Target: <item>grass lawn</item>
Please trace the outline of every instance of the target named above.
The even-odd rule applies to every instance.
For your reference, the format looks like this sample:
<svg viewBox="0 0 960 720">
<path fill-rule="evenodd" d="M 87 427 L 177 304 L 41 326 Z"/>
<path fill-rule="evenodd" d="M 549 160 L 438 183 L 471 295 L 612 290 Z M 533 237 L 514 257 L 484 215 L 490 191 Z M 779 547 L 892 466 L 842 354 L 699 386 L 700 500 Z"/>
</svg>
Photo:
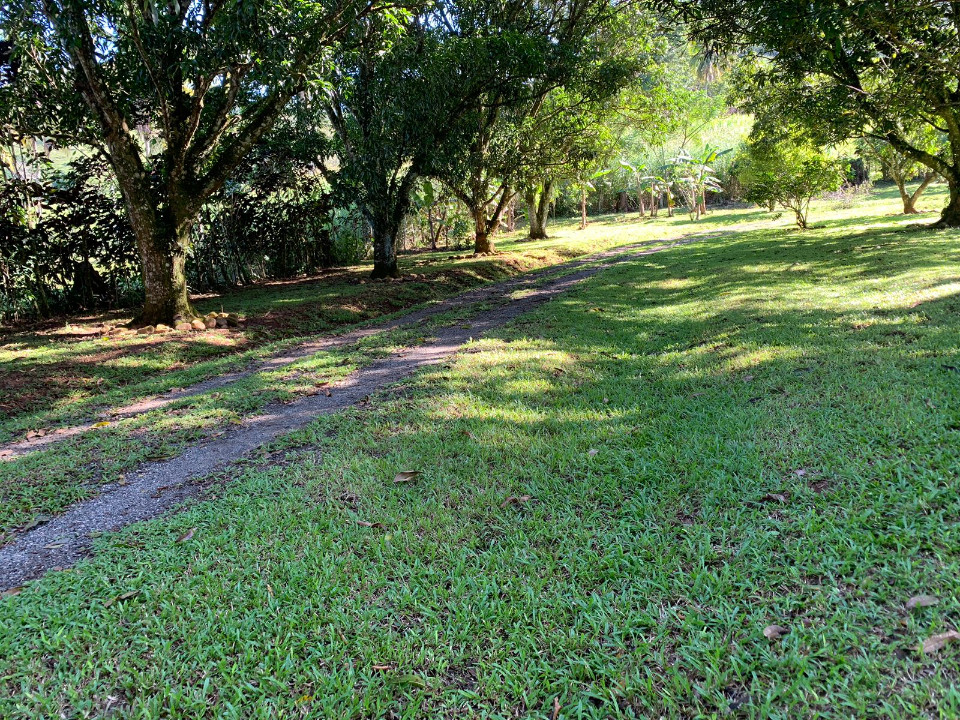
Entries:
<svg viewBox="0 0 960 720">
<path fill-rule="evenodd" d="M 916 231 L 885 192 L 852 209 L 814 208 L 816 229 L 802 233 L 752 210 L 717 213 L 700 226 L 736 231 L 605 270 L 570 293 L 470 347 L 452 363 L 423 372 L 366 408 L 326 417 L 241 466 L 184 512 L 102 537 L 94 558 L 0 600 L 0 717 L 292 717 L 561 717 L 960 717 L 960 641 L 925 655 L 922 640 L 960 627 L 960 493 L 960 231 Z M 589 231 L 617 245 L 635 239 L 612 221 Z M 933 595 L 939 603 L 907 610 L 909 597 Z M 391 482 L 403 469 L 423 472 L 414 483 Z M 768 639 L 763 630 L 776 624 L 786 632 Z"/>
<path fill-rule="evenodd" d="M 130 320 L 129 316 L 114 314 L 62 320 L 27 333 L 8 331 L 0 335 L 0 384 L 9 391 L 0 400 L 0 441 L 20 436 L 28 430 L 45 430 L 85 415 L 99 407 L 117 405 L 227 372 L 303 338 L 392 316 L 399 312 L 492 281 L 561 262 L 624 241 L 611 233 L 577 233 L 569 224 L 557 236 L 544 241 L 526 242 L 521 231 L 504 237 L 497 257 L 464 258 L 464 251 L 428 253 L 401 257 L 401 270 L 418 279 L 401 283 L 368 281 L 369 265 L 340 269 L 298 280 L 264 283 L 218 295 L 204 295 L 194 301 L 199 312 L 227 311 L 247 318 L 244 331 L 220 330 L 141 336 L 104 336 L 104 330 Z M 660 223 L 632 223 L 625 241 L 654 238 L 664 230 Z"/>
</svg>

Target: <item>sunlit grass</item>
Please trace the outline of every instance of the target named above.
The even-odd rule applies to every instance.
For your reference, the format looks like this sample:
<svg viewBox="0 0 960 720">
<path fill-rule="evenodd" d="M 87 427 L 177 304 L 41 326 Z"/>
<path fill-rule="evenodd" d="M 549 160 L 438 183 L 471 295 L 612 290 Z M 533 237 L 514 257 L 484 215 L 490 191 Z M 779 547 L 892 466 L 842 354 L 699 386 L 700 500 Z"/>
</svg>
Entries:
<svg viewBox="0 0 960 720">
<path fill-rule="evenodd" d="M 921 640 L 957 627 L 960 603 L 957 595 L 960 437 L 960 232 L 907 231 L 889 196 L 851 212 L 816 208 L 816 229 L 802 234 L 777 221 L 674 249 L 605 271 L 568 294 L 472 346 L 454 362 L 422 372 L 368 408 L 319 419 L 263 456 L 230 471 L 231 481 L 180 515 L 135 526 L 99 540 L 98 554 L 69 573 L 55 573 L 0 603 L 0 717 L 102 716 L 112 709 L 132 717 L 550 717 L 559 705 L 559 717 L 954 717 L 960 715 L 960 647 L 924 656 Z M 935 595 L 939 605 L 907 611 L 904 602 L 915 594 Z M 424 472 L 414 484 L 392 484 L 395 473 L 411 468 Z M 790 630 L 779 640 L 762 635 L 774 623 Z M 613 221 L 591 227 L 625 238 Z M 174 543 L 188 528 L 197 528 L 192 541 Z"/>
</svg>

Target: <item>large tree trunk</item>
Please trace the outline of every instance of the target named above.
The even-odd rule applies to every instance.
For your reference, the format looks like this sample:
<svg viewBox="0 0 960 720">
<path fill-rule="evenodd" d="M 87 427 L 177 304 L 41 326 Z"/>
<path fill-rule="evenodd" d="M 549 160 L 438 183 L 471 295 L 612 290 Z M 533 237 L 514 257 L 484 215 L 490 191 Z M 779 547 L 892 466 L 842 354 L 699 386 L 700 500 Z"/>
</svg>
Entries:
<svg viewBox="0 0 960 720">
<path fill-rule="evenodd" d="M 133 323 L 140 325 L 173 324 L 194 319 L 196 314 L 189 301 L 185 272 L 186 254 L 190 246 L 190 231 L 200 209 L 191 210 L 170 191 L 157 198 L 152 197 L 136 186 L 136 180 L 126 176 L 125 169 L 114 162 L 119 184 L 123 193 L 141 261 L 145 299 L 143 309 Z"/>
<path fill-rule="evenodd" d="M 487 207 L 483 206 L 472 210 L 475 228 L 475 232 L 474 253 L 477 254 L 494 252 L 494 243 L 491 237 L 491 230 L 488 223 L 486 208 Z"/>
<path fill-rule="evenodd" d="M 163 233 L 159 233 L 150 238 L 138 241 L 143 269 L 143 279 L 145 298 L 143 309 L 135 323 L 143 325 L 172 324 L 191 320 L 197 315 L 189 301 L 185 274 L 186 252 L 189 242 L 184 238 L 175 239 L 171 242 L 170 237 Z"/>
<path fill-rule="evenodd" d="M 370 277 L 374 279 L 387 278 L 396 278 L 400 276 L 398 268 L 396 250 L 396 237 L 400 228 L 386 218 L 376 218 L 371 224 L 373 235 L 374 266 Z"/>
<path fill-rule="evenodd" d="M 948 178 L 949 196 L 949 200 L 947 205 L 942 212 L 941 217 L 934 226 L 936 228 L 953 228 L 960 227 L 960 173 L 956 173 L 953 177 Z"/>
<path fill-rule="evenodd" d="M 537 193 L 535 190 L 528 190 L 525 194 L 525 200 L 527 207 L 527 214 L 529 226 L 528 233 L 528 239 L 544 239 L 546 236 L 544 229 L 540 224 L 540 219 L 538 214 Z"/>
<path fill-rule="evenodd" d="M 539 191 L 528 192 L 526 196 L 529 220 L 529 239 L 544 239 L 548 237 L 546 230 L 552 190 L 552 182 L 548 181 L 543 184 Z"/>
<path fill-rule="evenodd" d="M 487 202 L 481 200 L 480 204 L 470 208 L 474 220 L 475 232 L 474 254 L 495 253 L 494 235 L 500 227 L 505 210 L 508 204 L 513 198 L 516 193 L 507 185 L 503 185 L 499 192 L 500 197 L 494 209 L 492 216 L 488 218 L 487 214 L 488 206 Z M 474 198 L 482 198 L 483 194 L 474 192 Z"/>
</svg>

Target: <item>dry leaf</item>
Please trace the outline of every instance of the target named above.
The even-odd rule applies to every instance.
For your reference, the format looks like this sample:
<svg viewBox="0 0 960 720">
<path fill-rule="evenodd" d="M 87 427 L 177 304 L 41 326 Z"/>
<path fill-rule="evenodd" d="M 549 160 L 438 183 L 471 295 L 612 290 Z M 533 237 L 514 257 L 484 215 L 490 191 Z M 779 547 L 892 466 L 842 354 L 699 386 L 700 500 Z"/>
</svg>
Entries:
<svg viewBox="0 0 960 720">
<path fill-rule="evenodd" d="M 531 496 L 527 495 L 521 496 L 509 496 L 501 503 L 500 507 L 502 508 L 506 507 L 511 504 L 520 504 L 525 503 L 531 500 Z"/>
<path fill-rule="evenodd" d="M 939 650 L 947 644 L 960 639 L 960 632 L 952 630 L 945 633 L 935 635 L 925 640 L 922 645 L 922 649 L 923 653 L 927 654 L 935 652 Z"/>
<path fill-rule="evenodd" d="M 801 468 L 793 471 L 793 474 L 798 477 L 803 477 L 807 475 L 807 471 L 806 470 Z"/>
<path fill-rule="evenodd" d="M 417 479 L 422 474 L 421 471 L 408 470 L 399 472 L 395 477 L 393 481 L 395 483 L 402 483 L 411 482 Z"/>
<path fill-rule="evenodd" d="M 134 590 L 113 597 L 108 600 L 104 603 L 104 607 L 108 608 L 114 604 L 121 601 L 127 600 L 139 594 L 140 590 Z"/>
<path fill-rule="evenodd" d="M 939 604 L 939 599 L 930 595 L 918 595 L 910 598 L 906 603 L 906 609 L 911 609 L 933 606 Z"/>
<path fill-rule="evenodd" d="M 197 528 L 195 527 L 189 530 L 178 538 L 175 542 L 179 544 L 188 541 L 193 538 L 194 535 Z"/>
<path fill-rule="evenodd" d="M 423 689 L 427 688 L 427 683 L 422 677 L 415 675 L 401 675 L 389 679 L 389 683 L 397 685 L 411 685 Z"/>
<path fill-rule="evenodd" d="M 764 496 L 763 501 L 774 501 L 782 503 L 786 503 L 788 500 L 786 495 L 781 493 L 769 493 Z"/>
<path fill-rule="evenodd" d="M 8 589 L 0 593 L 0 597 L 5 597 L 17 595 L 21 593 L 24 589 L 24 586 L 17 586 Z"/>
<path fill-rule="evenodd" d="M 752 375 L 749 374 L 742 377 L 744 382 L 748 382 L 752 381 L 755 377 L 756 376 Z"/>
<path fill-rule="evenodd" d="M 770 640 L 777 639 L 790 632 L 788 628 L 778 625 L 770 625 L 763 629 L 763 635 Z"/>
<path fill-rule="evenodd" d="M 372 666 L 372 669 L 376 671 L 387 671 L 393 669 L 393 665 L 383 664 L 377 664 Z"/>
<path fill-rule="evenodd" d="M 102 421 L 95 423 L 92 427 L 96 428 L 100 428 L 105 427 L 110 425 L 110 421 Z"/>
<path fill-rule="evenodd" d="M 379 522 L 371 522 L 373 523 L 367 521 L 357 520 L 357 524 L 364 527 L 375 528 L 382 528 L 384 527 L 383 523 Z"/>
<path fill-rule="evenodd" d="M 595 449 L 590 449 L 587 453 L 589 457 L 592 457 L 598 454 L 599 451 Z"/>
<path fill-rule="evenodd" d="M 559 698 L 555 696 L 553 704 L 553 710 L 551 716 L 551 720 L 555 720 L 559 717 L 560 707 Z"/>
</svg>

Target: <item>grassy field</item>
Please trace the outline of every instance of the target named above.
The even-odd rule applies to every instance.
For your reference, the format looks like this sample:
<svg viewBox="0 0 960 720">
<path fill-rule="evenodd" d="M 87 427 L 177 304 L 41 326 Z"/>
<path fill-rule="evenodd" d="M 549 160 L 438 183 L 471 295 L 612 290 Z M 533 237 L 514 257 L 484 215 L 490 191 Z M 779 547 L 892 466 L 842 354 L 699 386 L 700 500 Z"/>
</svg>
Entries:
<svg viewBox="0 0 960 720">
<path fill-rule="evenodd" d="M 204 295 L 194 301 L 199 312 L 224 311 L 246 317 L 244 330 L 216 330 L 158 335 L 104 336 L 104 330 L 129 321 L 131 317 L 115 314 L 68 319 L 30 332 L 10 332 L 0 335 L 0 384 L 10 390 L 0 401 L 0 441 L 67 422 L 103 406 L 114 406 L 223 373 L 308 336 L 342 329 L 391 316 L 399 312 L 492 281 L 551 265 L 603 248 L 621 239 L 610 234 L 566 232 L 548 240 L 528 242 L 520 231 L 504 238 L 498 256 L 477 258 L 449 252 L 427 253 L 404 257 L 400 262 L 409 282 L 370 282 L 368 265 L 346 268 L 299 280 L 265 283 L 219 295 Z M 663 228 L 652 224 L 636 224 L 628 234 L 641 240 L 656 236 Z"/>
<path fill-rule="evenodd" d="M 297 717 L 562 717 L 960 717 L 960 642 L 923 654 L 922 640 L 958 628 L 960 547 L 960 233 L 917 230 L 918 219 L 898 216 L 890 193 L 881 193 L 849 210 L 818 204 L 808 233 L 752 210 L 716 213 L 698 227 L 731 232 L 604 271 L 569 294 L 471 347 L 449 365 L 423 372 L 369 407 L 324 418 L 231 472 L 231 479 L 182 513 L 102 537 L 95 556 L 69 572 L 54 573 L 0 602 L 0 717 Z M 637 225 L 610 220 L 593 225 L 588 236 L 613 245 L 631 241 Z M 907 610 L 907 601 L 915 595 L 934 596 L 938 604 Z M 391 482 L 402 469 L 423 472 L 413 484 Z"/>
</svg>

